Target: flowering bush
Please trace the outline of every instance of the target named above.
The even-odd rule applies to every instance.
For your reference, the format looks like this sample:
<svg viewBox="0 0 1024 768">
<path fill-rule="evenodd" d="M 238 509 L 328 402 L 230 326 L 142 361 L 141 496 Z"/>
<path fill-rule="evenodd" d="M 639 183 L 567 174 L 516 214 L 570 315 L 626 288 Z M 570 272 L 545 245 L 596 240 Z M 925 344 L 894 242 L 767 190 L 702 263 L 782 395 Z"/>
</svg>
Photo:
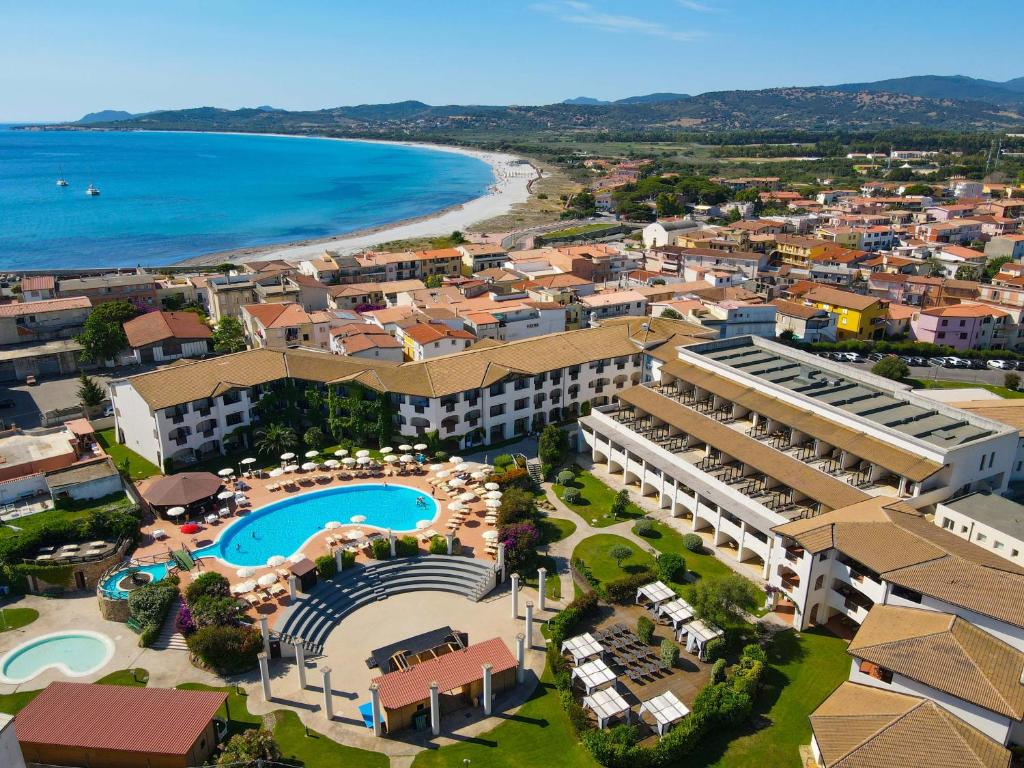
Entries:
<svg viewBox="0 0 1024 768">
<path fill-rule="evenodd" d="M 499 529 L 499 541 L 505 545 L 505 561 L 508 568 L 514 572 L 532 572 L 536 567 L 537 554 L 535 548 L 540 540 L 540 535 L 536 526 L 531 522 L 522 522 L 504 526 Z"/>
</svg>

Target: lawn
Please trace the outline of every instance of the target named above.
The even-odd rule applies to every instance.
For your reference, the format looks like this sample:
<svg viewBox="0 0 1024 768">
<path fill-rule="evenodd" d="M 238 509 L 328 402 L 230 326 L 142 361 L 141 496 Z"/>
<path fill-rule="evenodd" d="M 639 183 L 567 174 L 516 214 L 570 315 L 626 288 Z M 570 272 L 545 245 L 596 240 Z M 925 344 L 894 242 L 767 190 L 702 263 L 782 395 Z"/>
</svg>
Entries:
<svg viewBox="0 0 1024 768">
<path fill-rule="evenodd" d="M 915 388 L 934 389 L 956 389 L 981 388 L 1008 399 L 1024 398 L 1024 392 L 1014 390 L 1001 386 L 977 382 L 923 379 L 906 379 L 905 382 Z"/>
<path fill-rule="evenodd" d="M 564 539 L 572 535 L 575 531 L 577 527 L 573 521 L 561 518 L 546 517 L 541 520 L 538 526 L 542 544 L 550 544 Z"/>
<path fill-rule="evenodd" d="M 655 565 L 654 559 L 650 554 L 628 539 L 614 534 L 598 534 L 582 540 L 574 550 L 572 556 L 573 560 L 580 559 L 589 567 L 594 578 L 603 583 L 628 576 L 639 571 L 646 566 L 653 569 Z M 623 560 L 620 567 L 610 555 L 611 548 L 619 545 L 627 547 L 633 552 L 630 557 Z"/>
<path fill-rule="evenodd" d="M 730 730 L 718 736 L 710 735 L 687 766 L 725 768 L 800 767 L 799 746 L 810 743 L 811 732 L 808 717 L 832 691 L 848 678 L 851 660 L 846 652 L 847 642 L 823 630 L 811 630 L 798 634 L 790 631 L 778 635 L 771 651 L 762 691 L 757 699 L 749 728 L 738 733 Z"/>
<path fill-rule="evenodd" d="M 132 670 L 118 670 L 96 681 L 97 684 L 133 686 L 134 687 L 144 687 L 149 677 L 148 671 L 141 668 L 136 668 Z M 0 712 L 14 715 L 30 703 L 43 689 L 37 689 L 5 694 L 0 694 Z"/>
<path fill-rule="evenodd" d="M 160 474 L 161 470 L 155 465 L 125 446 L 117 442 L 114 427 L 96 433 L 97 440 L 114 462 L 115 466 L 121 467 L 126 460 L 128 461 L 129 475 L 132 480 L 140 480 L 155 475 Z"/>
<path fill-rule="evenodd" d="M 0 538 L 12 536 L 21 531 L 31 531 L 55 522 L 72 522 L 86 518 L 95 511 L 102 510 L 112 511 L 126 509 L 132 506 L 133 502 L 125 495 L 114 494 L 91 502 L 86 502 L 69 509 L 53 509 L 16 519 L 10 523 L 0 525 Z"/>
<path fill-rule="evenodd" d="M 541 239 L 552 239 L 574 237 L 585 234 L 614 228 L 617 224 L 606 222 L 597 222 L 563 229 L 551 232 L 544 233 Z"/>
<path fill-rule="evenodd" d="M 16 608 L 6 608 L 0 611 L 0 632 L 4 632 L 21 628 L 30 624 L 38 618 L 39 614 L 35 609 L 14 607 Z"/>
<path fill-rule="evenodd" d="M 495 768 L 522 768 L 526 766 L 541 766 L 556 765 L 560 768 L 597 768 L 597 764 L 577 741 L 560 702 L 558 692 L 553 684 L 550 672 L 546 671 L 539 684 L 529 699 L 518 711 L 492 730 L 459 743 L 419 753 L 413 763 L 413 768 L 445 768 L 467 765 Z"/>
<path fill-rule="evenodd" d="M 545 582 L 545 593 L 547 597 L 553 600 L 561 600 L 561 591 L 560 580 L 557 571 L 557 565 L 554 559 L 549 556 L 542 556 L 539 559 L 539 563 L 538 567 L 543 567 L 547 569 L 547 574 Z M 538 586 L 539 580 L 536 574 L 532 576 L 527 576 L 523 578 L 523 583 L 536 589 Z"/>
<path fill-rule="evenodd" d="M 583 519 L 595 527 L 606 527 L 626 519 L 633 519 L 643 516 L 643 511 L 631 503 L 626 515 L 617 519 L 611 515 L 611 508 L 617 493 L 586 470 L 576 470 L 576 476 L 573 482 L 565 487 L 559 484 L 553 485 L 553 490 L 558 498 Z M 565 503 L 564 495 L 567 488 L 576 488 L 580 490 L 580 500 L 574 504 Z"/>
<path fill-rule="evenodd" d="M 285 761 L 310 768 L 333 765 L 345 766 L 349 768 L 387 768 L 389 761 L 386 755 L 339 744 L 312 730 L 307 731 L 296 714 L 289 710 L 279 710 L 275 713 L 276 723 L 273 734 Z M 230 716 L 228 732 L 229 737 L 254 727 L 259 727 L 264 718 L 248 711 L 246 696 L 233 687 L 212 687 L 201 684 L 187 683 L 176 687 L 186 690 L 205 690 L 222 691 L 228 693 L 227 709 Z M 226 717 L 223 708 L 218 715 Z"/>
</svg>

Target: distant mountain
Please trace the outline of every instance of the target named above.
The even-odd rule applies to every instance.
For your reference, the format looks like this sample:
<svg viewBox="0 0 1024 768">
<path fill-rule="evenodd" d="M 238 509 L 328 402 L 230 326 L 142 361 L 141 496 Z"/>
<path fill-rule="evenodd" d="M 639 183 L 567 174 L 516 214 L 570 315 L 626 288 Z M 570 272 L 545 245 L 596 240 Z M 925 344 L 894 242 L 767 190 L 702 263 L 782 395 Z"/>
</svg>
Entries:
<svg viewBox="0 0 1024 768">
<path fill-rule="evenodd" d="M 1024 77 L 1002 82 L 974 78 L 958 75 L 948 76 L 924 75 L 860 83 L 848 83 L 832 86 L 836 90 L 848 92 L 885 92 L 905 94 L 927 98 L 967 100 L 981 101 L 996 104 L 1024 104 Z"/>
<path fill-rule="evenodd" d="M 581 96 L 568 99 L 561 102 L 562 104 L 579 106 L 582 105 L 603 105 L 611 103 L 611 102 L 590 97 L 585 97 Z"/>
<path fill-rule="evenodd" d="M 88 124 L 129 120 L 136 116 L 126 111 L 116 110 L 102 110 L 87 114 L 77 121 L 78 124 Z"/>
<path fill-rule="evenodd" d="M 692 98 L 689 94 L 685 94 L 665 92 L 660 92 L 639 96 L 629 97 L 615 101 L 614 103 L 622 105 L 635 104 L 649 104 L 673 101 L 677 101 Z"/>
</svg>

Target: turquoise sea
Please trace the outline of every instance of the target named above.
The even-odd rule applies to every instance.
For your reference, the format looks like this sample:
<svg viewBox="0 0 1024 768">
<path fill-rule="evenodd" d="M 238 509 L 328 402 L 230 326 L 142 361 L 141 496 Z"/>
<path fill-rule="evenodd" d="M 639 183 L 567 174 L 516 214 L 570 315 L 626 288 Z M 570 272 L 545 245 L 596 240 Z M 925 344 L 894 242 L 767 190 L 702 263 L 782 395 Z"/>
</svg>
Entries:
<svg viewBox="0 0 1024 768">
<path fill-rule="evenodd" d="M 481 196 L 494 179 L 489 165 L 475 158 L 417 147 L 275 136 L 143 132 L 24 132 L 0 126 L 0 270 L 169 264 L 186 258 L 227 249 L 324 237 L 427 214 Z M 102 195 L 91 198 L 84 193 L 90 183 L 98 187 Z M 65 188 L 55 186 L 60 174 L 70 182 Z"/>
</svg>

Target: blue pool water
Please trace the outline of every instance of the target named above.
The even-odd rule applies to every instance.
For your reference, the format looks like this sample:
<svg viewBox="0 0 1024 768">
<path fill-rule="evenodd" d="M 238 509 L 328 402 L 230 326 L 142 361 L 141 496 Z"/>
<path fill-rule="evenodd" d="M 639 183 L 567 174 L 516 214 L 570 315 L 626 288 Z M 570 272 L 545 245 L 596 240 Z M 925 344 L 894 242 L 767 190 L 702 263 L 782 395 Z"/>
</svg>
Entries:
<svg viewBox="0 0 1024 768">
<path fill-rule="evenodd" d="M 0 128 L 0 269 L 117 266 L 164 264 L 221 250 L 323 237 L 428 214 L 484 195 L 494 176 L 489 165 L 473 157 L 418 147 L 272 136 L 154 132 L 23 132 Z M 87 197 L 84 190 L 92 182 L 102 191 L 100 197 Z M 70 184 L 63 189 L 54 184 L 61 173 Z"/>
<path fill-rule="evenodd" d="M 118 583 L 127 576 L 127 570 L 121 570 L 105 578 L 101 585 L 101 588 L 105 596 L 112 599 L 126 599 L 128 596 L 128 592 L 117 587 Z M 137 569 L 140 573 L 148 573 L 151 577 L 151 583 L 159 581 L 166 577 L 168 564 L 163 562 L 139 566 Z"/>
<path fill-rule="evenodd" d="M 299 550 L 310 537 L 323 529 L 328 521 L 337 521 L 349 527 L 351 516 L 362 515 L 367 518 L 361 525 L 403 532 L 414 530 L 418 520 L 431 520 L 437 515 L 437 506 L 434 500 L 421 491 L 403 486 L 385 486 L 381 484 L 364 484 L 327 489 L 281 500 L 253 512 L 234 523 L 212 545 L 193 551 L 194 557 L 215 557 L 235 566 L 263 566 L 269 558 L 276 555 L 287 557 Z M 417 498 L 424 498 L 424 507 L 417 504 Z"/>
<path fill-rule="evenodd" d="M 112 641 L 99 633 L 83 631 L 71 631 L 43 636 L 22 644 L 11 651 L 4 657 L 0 670 L 5 682 L 23 682 L 52 667 L 66 675 L 74 677 L 89 674 L 104 665 L 113 655 L 114 647 Z"/>
</svg>

